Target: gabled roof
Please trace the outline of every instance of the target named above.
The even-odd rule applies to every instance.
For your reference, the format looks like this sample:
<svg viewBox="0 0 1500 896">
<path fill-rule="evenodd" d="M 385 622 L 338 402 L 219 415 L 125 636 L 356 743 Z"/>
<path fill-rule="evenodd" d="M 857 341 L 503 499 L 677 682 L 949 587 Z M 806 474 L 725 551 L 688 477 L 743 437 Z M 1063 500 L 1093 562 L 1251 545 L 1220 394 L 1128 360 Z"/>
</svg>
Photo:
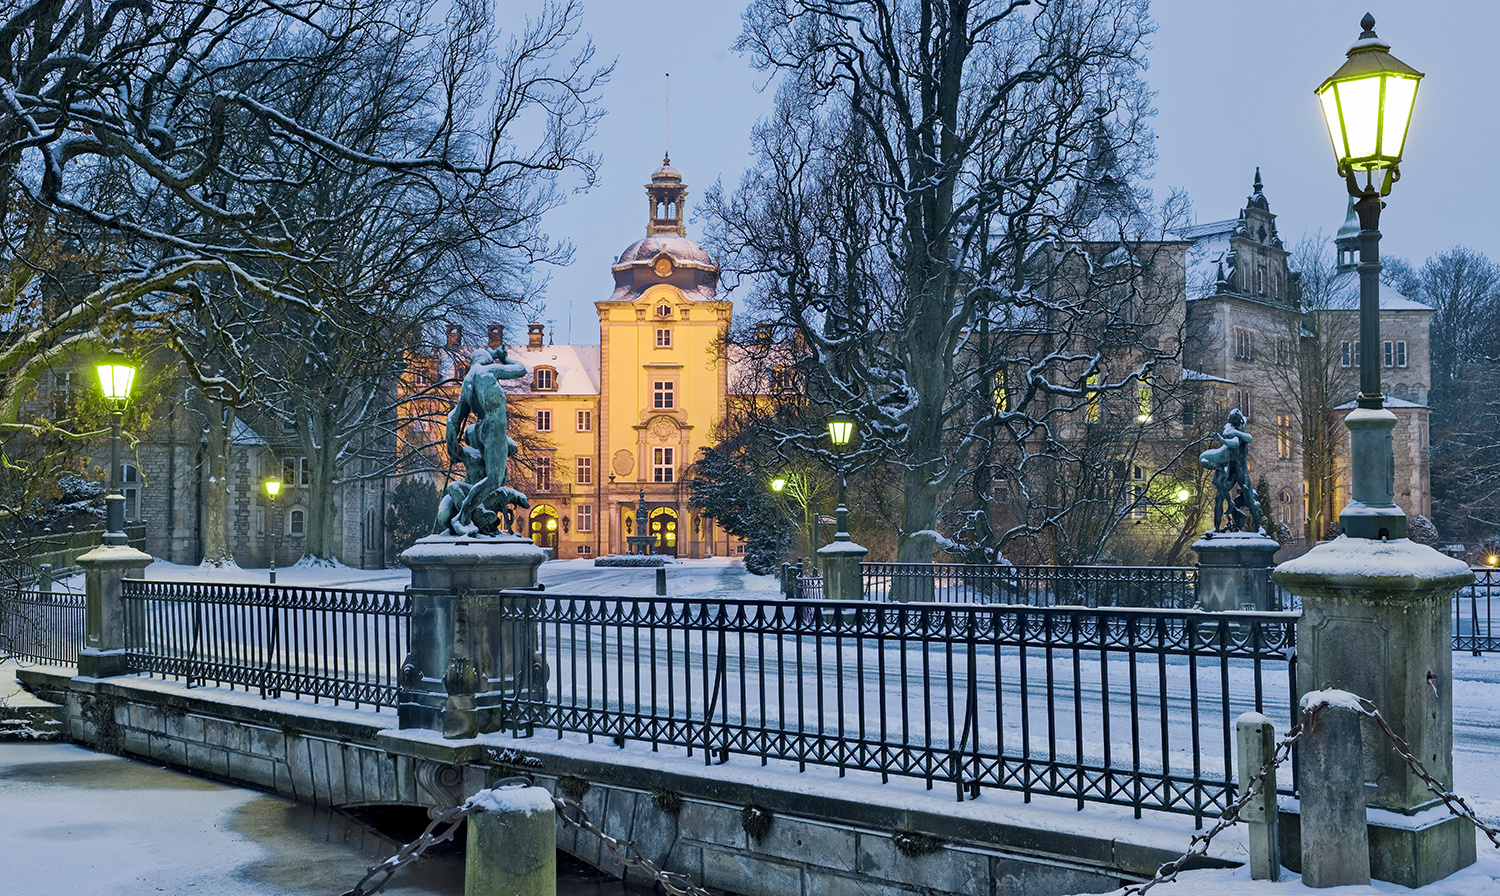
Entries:
<svg viewBox="0 0 1500 896">
<path fill-rule="evenodd" d="M 1234 384 L 1236 381 L 1223 378 L 1192 369 L 1182 368 L 1182 380 L 1185 382 L 1215 382 L 1229 384 Z"/>
<path fill-rule="evenodd" d="M 541 395 L 598 395 L 600 391 L 600 347 L 596 345 L 545 345 L 538 348 L 516 345 L 507 347 L 508 360 L 524 364 L 530 372 L 539 367 L 551 367 L 557 371 L 556 389 L 533 393 Z M 532 394 L 533 377 L 506 382 L 507 393 Z"/>
</svg>

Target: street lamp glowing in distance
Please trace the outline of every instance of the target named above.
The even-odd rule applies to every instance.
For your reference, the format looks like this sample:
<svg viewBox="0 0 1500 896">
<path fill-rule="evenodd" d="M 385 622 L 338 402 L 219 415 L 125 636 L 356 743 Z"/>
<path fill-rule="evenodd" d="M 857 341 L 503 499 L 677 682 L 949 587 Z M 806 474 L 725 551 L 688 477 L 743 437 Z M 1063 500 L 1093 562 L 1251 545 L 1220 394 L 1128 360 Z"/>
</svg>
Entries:
<svg viewBox="0 0 1500 896">
<path fill-rule="evenodd" d="M 1384 169 L 1389 172 L 1381 193 L 1388 192 L 1390 182 L 1399 178 L 1399 165 L 1419 83 L 1424 75 L 1389 54 L 1390 46 L 1374 34 L 1374 18 L 1367 13 L 1360 23 L 1364 31 L 1348 51 L 1346 61 L 1316 89 L 1337 158 L 1340 176 L 1352 177 L 1354 172 Z"/>
<path fill-rule="evenodd" d="M 783 474 L 778 474 L 770 481 L 770 486 L 773 492 L 778 493 L 782 493 L 787 483 L 787 477 Z"/>
<path fill-rule="evenodd" d="M 832 444 L 841 450 L 847 447 L 853 436 L 855 421 L 850 415 L 839 413 L 828 418 L 827 425 L 829 436 Z"/>
</svg>

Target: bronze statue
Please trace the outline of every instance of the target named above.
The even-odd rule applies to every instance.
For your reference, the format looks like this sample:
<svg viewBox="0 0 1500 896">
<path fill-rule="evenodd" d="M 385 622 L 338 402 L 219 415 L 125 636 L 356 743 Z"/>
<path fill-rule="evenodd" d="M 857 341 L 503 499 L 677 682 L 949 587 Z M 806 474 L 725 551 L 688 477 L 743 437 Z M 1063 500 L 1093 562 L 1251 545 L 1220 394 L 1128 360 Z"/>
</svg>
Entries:
<svg viewBox="0 0 1500 896">
<path fill-rule="evenodd" d="M 447 417 L 446 438 L 450 464 L 464 464 L 465 480 L 448 484 L 437 514 L 435 533 L 459 536 L 498 535 L 501 516 L 503 512 L 506 532 L 512 528 L 515 507 L 530 507 L 525 495 L 506 485 L 508 458 L 517 452 L 517 443 L 507 435 L 506 393 L 500 381 L 521 378 L 528 372 L 523 364 L 509 361 L 503 345 L 495 352 L 480 348 L 471 355 L 471 364 L 461 384 L 458 401 Z"/>
<path fill-rule="evenodd" d="M 1216 491 L 1214 525 L 1216 531 L 1226 532 L 1241 531 L 1248 515 L 1254 532 L 1261 529 L 1261 515 L 1258 501 L 1250 481 L 1247 463 L 1248 449 L 1253 437 L 1245 430 L 1246 420 L 1240 409 L 1231 409 L 1221 432 L 1213 434 L 1221 446 L 1203 452 L 1199 458 L 1200 466 L 1214 471 L 1213 481 Z M 1237 486 L 1238 494 L 1233 493 Z"/>
</svg>

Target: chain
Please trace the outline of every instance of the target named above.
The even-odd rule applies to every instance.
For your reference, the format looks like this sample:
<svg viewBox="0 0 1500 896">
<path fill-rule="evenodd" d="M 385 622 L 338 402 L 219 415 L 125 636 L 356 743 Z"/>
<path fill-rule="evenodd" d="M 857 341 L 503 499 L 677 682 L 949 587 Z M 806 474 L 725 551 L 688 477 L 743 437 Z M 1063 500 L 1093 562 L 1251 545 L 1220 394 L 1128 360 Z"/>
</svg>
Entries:
<svg viewBox="0 0 1500 896">
<path fill-rule="evenodd" d="M 713 896 L 707 890 L 694 884 L 685 874 L 666 871 L 647 858 L 636 844 L 608 836 L 593 822 L 581 804 L 572 799 L 552 797 L 554 808 L 566 826 L 581 830 L 596 836 L 619 864 L 627 868 L 642 868 L 671 896 Z M 429 810 L 430 824 L 418 839 L 404 846 L 394 855 L 368 870 L 364 878 L 341 896 L 369 896 L 382 891 L 397 870 L 418 860 L 426 849 L 434 844 L 451 840 L 464 819 L 482 810 L 470 801 L 456 807 Z M 497 782 L 492 788 L 531 785 L 532 780 L 522 777 L 513 777 Z M 378 876 L 379 880 L 369 889 L 365 886 Z"/>
<path fill-rule="evenodd" d="M 1301 726 L 1295 726 L 1277 745 L 1270 760 L 1247 782 L 1243 792 L 1236 801 L 1225 808 L 1217 824 L 1207 832 L 1193 836 L 1189 850 L 1176 859 L 1162 864 L 1152 878 L 1144 883 L 1127 888 L 1121 896 L 1139 896 L 1158 884 L 1174 882 L 1188 860 L 1205 854 L 1213 838 L 1224 830 L 1238 822 L 1240 811 L 1259 793 L 1274 770 L 1290 758 L 1292 747 L 1300 737 L 1302 732 Z"/>
</svg>

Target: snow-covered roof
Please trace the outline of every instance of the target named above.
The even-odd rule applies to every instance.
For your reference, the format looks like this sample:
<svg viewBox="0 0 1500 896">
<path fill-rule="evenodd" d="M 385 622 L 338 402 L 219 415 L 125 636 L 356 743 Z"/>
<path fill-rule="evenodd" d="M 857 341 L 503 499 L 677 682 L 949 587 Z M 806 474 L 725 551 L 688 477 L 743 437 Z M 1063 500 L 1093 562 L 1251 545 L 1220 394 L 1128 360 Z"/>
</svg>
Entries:
<svg viewBox="0 0 1500 896">
<path fill-rule="evenodd" d="M 1358 271 L 1343 271 L 1332 277 L 1328 307 L 1333 309 L 1350 310 L 1358 310 L 1360 285 Z M 1379 308 L 1384 311 L 1410 311 L 1433 312 L 1431 307 L 1407 297 L 1388 285 L 1381 284 Z"/>
<path fill-rule="evenodd" d="M 1185 382 L 1215 382 L 1232 384 L 1236 381 L 1226 379 L 1199 371 L 1186 368 L 1182 369 L 1182 380 Z"/>
<path fill-rule="evenodd" d="M 230 444 L 238 446 L 268 446 L 269 442 L 241 418 L 235 417 L 229 437 Z"/>
<path fill-rule="evenodd" d="M 1384 396 L 1384 406 L 1389 409 L 1426 409 L 1430 406 L 1425 404 L 1395 397 L 1388 394 Z M 1342 411 L 1352 411 L 1358 405 L 1352 400 L 1336 406 L 1335 410 Z"/>
<path fill-rule="evenodd" d="M 600 391 L 600 345 L 544 345 L 534 349 L 528 346 L 514 345 L 507 347 L 508 360 L 524 364 L 531 372 L 540 367 L 550 367 L 556 370 L 556 389 L 538 394 L 557 395 L 598 395 Z M 532 391 L 533 377 L 507 382 L 507 391 L 528 393 Z"/>
<path fill-rule="evenodd" d="M 1195 240 L 1212 235 L 1222 234 L 1226 236 L 1234 231 L 1239 223 L 1238 219 L 1228 219 L 1228 220 L 1189 226 L 1178 229 L 1176 233 L 1181 239 L 1190 240 Z"/>
<path fill-rule="evenodd" d="M 1190 299 L 1213 294 L 1221 265 L 1225 260 L 1230 247 L 1230 237 L 1237 222 L 1231 221 L 1194 228 L 1189 228 L 1178 233 L 1193 241 L 1185 255 L 1187 294 Z M 1186 235 L 1189 230 L 1203 232 L 1194 236 Z M 1206 230 L 1204 228 L 1219 228 L 1220 224 L 1228 225 L 1222 229 Z"/>
</svg>

